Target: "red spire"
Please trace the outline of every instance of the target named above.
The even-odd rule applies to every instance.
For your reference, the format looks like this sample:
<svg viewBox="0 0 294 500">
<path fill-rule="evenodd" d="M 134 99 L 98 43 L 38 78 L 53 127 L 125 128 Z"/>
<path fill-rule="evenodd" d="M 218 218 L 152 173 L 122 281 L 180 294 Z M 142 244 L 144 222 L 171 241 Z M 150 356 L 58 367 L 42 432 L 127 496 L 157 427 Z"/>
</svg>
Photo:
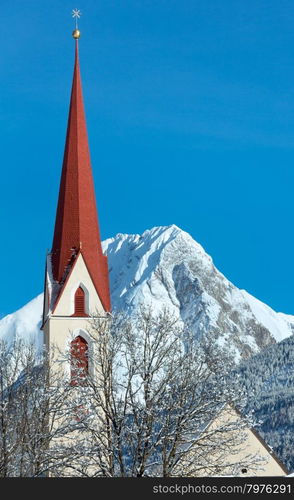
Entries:
<svg viewBox="0 0 294 500">
<path fill-rule="evenodd" d="M 54 279 L 59 283 L 63 283 L 79 251 L 81 251 L 101 301 L 106 311 L 110 311 L 110 300 L 107 257 L 103 255 L 99 230 L 95 196 L 87 134 L 82 91 L 78 52 L 78 42 L 76 39 L 75 62 L 65 148 L 62 171 L 52 250 L 52 266 Z"/>
</svg>

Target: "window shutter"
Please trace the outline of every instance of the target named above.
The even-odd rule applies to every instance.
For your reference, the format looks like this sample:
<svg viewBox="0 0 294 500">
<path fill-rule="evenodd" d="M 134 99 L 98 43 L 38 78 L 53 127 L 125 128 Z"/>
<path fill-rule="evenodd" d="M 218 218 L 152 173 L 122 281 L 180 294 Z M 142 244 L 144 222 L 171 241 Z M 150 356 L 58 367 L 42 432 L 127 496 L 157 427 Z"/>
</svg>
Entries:
<svg viewBox="0 0 294 500">
<path fill-rule="evenodd" d="M 75 306 L 74 316 L 87 316 L 85 309 L 85 295 L 84 291 L 80 286 L 75 293 L 74 308 Z"/>
</svg>

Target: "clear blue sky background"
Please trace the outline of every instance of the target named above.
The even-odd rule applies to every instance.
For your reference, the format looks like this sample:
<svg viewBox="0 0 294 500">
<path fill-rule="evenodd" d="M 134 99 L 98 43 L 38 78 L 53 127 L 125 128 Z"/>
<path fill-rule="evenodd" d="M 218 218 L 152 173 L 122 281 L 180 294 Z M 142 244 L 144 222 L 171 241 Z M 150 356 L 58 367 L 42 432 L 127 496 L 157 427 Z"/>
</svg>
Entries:
<svg viewBox="0 0 294 500">
<path fill-rule="evenodd" d="M 51 246 L 65 136 L 74 55 L 71 10 L 76 7 L 82 10 L 80 52 L 84 95 L 102 238 L 107 238 L 119 233 L 140 233 L 153 226 L 175 224 L 187 231 L 211 254 L 217 267 L 237 286 L 245 289 L 277 310 L 294 314 L 293 203 L 294 169 L 294 0 L 115 0 L 80 0 L 77 5 L 67 0 L 33 1 L 14 0 L 1 3 L 0 107 L 1 145 L 1 270 L 2 288 L 0 310 L 2 316 L 20 307 L 42 290 L 46 249 Z"/>
</svg>

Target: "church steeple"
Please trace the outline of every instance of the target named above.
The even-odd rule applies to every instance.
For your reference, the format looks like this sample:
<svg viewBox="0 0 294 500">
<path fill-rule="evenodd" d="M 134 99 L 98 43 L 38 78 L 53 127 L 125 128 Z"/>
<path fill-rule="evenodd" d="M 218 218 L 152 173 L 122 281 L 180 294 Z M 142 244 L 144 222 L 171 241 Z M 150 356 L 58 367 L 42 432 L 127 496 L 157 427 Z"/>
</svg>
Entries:
<svg viewBox="0 0 294 500">
<path fill-rule="evenodd" d="M 110 300 L 107 257 L 103 255 L 102 251 L 94 189 L 83 100 L 78 49 L 78 40 L 80 33 L 75 30 L 73 34 L 75 40 L 75 61 L 65 148 L 62 170 L 52 249 L 51 253 L 52 271 L 54 281 L 62 286 L 67 278 L 79 254 L 82 254 L 84 261 L 105 311 L 110 311 Z"/>
<path fill-rule="evenodd" d="M 93 329 L 92 318 L 97 318 L 106 325 L 109 320 L 111 307 L 110 300 L 107 257 L 103 255 L 100 237 L 85 117 L 82 92 L 78 50 L 78 41 L 80 34 L 76 23 L 76 28 L 73 33 L 75 40 L 75 61 L 66 138 L 52 249 L 47 256 L 46 263 L 42 330 L 45 350 L 49 355 L 48 360 L 50 364 L 49 384 L 56 382 L 55 374 L 59 375 L 72 386 L 85 385 L 88 375 L 99 383 L 100 366 L 95 358 L 93 349 L 101 334 Z M 76 18 L 81 14 L 76 8 L 73 13 Z M 79 442 L 79 436 L 75 436 L 78 447 L 83 444 Z M 100 424 L 100 416 L 97 422 L 97 429 Z M 83 433 L 82 439 L 86 439 Z"/>
</svg>

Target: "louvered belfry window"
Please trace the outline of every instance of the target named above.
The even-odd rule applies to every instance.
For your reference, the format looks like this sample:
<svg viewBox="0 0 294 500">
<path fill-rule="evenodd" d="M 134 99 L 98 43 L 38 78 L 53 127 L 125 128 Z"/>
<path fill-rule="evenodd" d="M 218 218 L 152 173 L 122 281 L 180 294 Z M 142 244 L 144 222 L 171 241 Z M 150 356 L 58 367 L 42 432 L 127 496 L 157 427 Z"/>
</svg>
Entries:
<svg viewBox="0 0 294 500">
<path fill-rule="evenodd" d="M 86 379 L 88 372 L 88 344 L 86 340 L 81 336 L 77 336 L 71 343 L 71 385 L 85 385 Z"/>
<path fill-rule="evenodd" d="M 75 307 L 74 316 L 87 316 L 85 309 L 85 293 L 84 291 L 80 286 L 75 293 L 74 306 Z"/>
</svg>

